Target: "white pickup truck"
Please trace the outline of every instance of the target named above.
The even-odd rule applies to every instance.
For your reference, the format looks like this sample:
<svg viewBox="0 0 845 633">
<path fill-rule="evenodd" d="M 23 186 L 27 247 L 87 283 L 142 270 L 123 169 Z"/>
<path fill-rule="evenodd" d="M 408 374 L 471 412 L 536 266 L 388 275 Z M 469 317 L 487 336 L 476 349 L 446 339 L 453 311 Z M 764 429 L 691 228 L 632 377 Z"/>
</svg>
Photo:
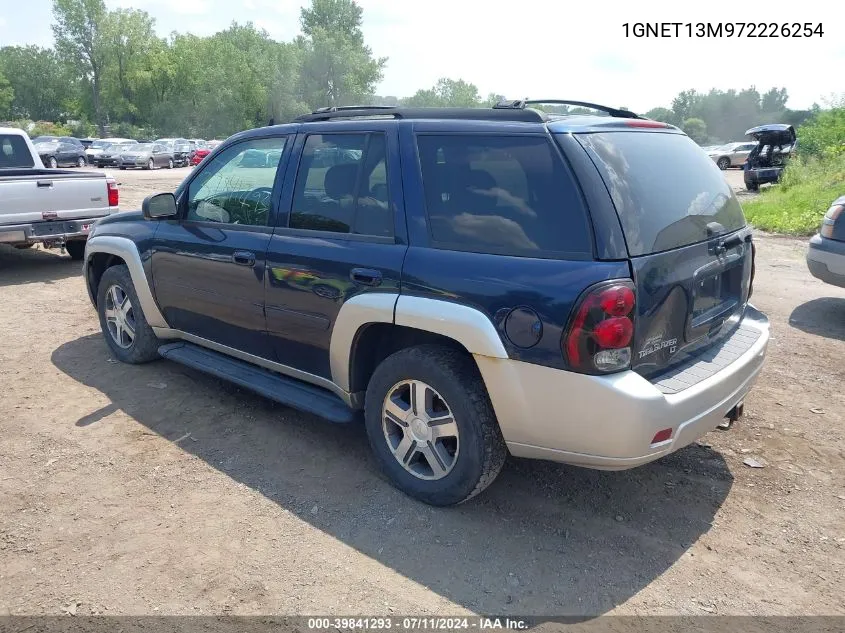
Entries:
<svg viewBox="0 0 845 633">
<path fill-rule="evenodd" d="M 60 248 L 73 258 L 81 260 L 84 255 L 85 242 L 92 226 L 99 219 L 119 211 L 119 197 L 117 183 L 108 174 L 89 171 L 63 171 L 45 168 L 26 133 L 19 129 L 0 127 L 0 242 L 19 248 L 27 248 L 37 243 L 50 247 Z"/>
</svg>

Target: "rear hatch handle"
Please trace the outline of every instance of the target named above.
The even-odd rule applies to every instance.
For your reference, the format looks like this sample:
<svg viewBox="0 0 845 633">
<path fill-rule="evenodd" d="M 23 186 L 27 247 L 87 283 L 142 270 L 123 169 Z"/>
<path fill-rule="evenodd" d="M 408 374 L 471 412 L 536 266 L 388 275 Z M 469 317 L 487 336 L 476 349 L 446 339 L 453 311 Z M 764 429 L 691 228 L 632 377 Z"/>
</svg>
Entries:
<svg viewBox="0 0 845 633">
<path fill-rule="evenodd" d="M 53 186 L 53 181 L 51 180 L 38 180 L 37 183 L 37 187 L 40 188 L 52 188 Z"/>
</svg>

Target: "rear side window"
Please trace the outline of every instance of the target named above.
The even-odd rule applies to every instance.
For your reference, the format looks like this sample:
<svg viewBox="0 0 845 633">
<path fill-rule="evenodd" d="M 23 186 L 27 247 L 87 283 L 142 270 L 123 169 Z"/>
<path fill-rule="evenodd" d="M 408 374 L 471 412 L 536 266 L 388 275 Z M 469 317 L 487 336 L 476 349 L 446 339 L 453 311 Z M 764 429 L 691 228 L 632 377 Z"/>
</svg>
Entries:
<svg viewBox="0 0 845 633">
<path fill-rule="evenodd" d="M 383 237 L 393 237 L 393 215 L 389 202 L 389 193 L 387 184 L 386 143 L 384 133 L 361 133 L 357 134 L 337 134 L 309 135 L 306 140 L 298 173 L 289 227 L 294 228 Z"/>
<path fill-rule="evenodd" d="M 576 138 L 589 153 L 598 168 L 614 202 L 625 236 L 630 256 L 637 256 L 668 250 L 709 239 L 708 224 L 717 223 L 721 226 L 720 233 L 728 233 L 744 227 L 746 223 L 739 203 L 718 167 L 689 137 L 678 133 L 619 132 L 576 134 Z"/>
<path fill-rule="evenodd" d="M 26 143 L 23 137 L 19 135 L 0 135 L 0 168 L 29 168 L 34 167 L 34 161 Z"/>
<path fill-rule="evenodd" d="M 442 248 L 495 254 L 550 257 L 572 254 L 583 255 L 591 253 L 591 243 L 584 206 L 575 182 L 547 138 L 539 136 L 437 135 L 419 135 L 417 139 L 430 232 L 433 244 Z"/>
</svg>

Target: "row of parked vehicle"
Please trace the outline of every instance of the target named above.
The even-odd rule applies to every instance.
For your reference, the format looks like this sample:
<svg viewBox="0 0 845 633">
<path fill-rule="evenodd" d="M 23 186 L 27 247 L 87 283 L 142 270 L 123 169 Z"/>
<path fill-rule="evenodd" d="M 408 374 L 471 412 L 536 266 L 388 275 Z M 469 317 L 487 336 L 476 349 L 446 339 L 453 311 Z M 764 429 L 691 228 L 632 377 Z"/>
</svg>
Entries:
<svg viewBox="0 0 845 633">
<path fill-rule="evenodd" d="M 207 141 L 202 139 L 164 138 L 153 140 L 139 140 L 124 138 L 82 139 L 65 136 L 40 136 L 33 139 L 33 144 L 45 167 L 54 168 L 65 166 L 83 167 L 90 165 L 102 168 L 106 167 L 154 169 L 164 167 L 169 168 L 190 166 L 199 164 L 220 141 Z"/>
</svg>

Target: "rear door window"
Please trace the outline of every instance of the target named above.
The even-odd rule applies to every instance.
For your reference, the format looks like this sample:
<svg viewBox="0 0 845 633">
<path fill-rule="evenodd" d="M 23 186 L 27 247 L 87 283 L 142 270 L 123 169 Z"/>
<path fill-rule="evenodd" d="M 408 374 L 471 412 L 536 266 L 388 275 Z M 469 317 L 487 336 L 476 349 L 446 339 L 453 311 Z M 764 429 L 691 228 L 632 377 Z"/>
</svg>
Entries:
<svg viewBox="0 0 845 633">
<path fill-rule="evenodd" d="M 354 133 L 350 134 L 315 134 L 307 136 L 297 177 L 292 211 L 289 223 L 290 228 L 382 237 L 392 237 L 395 232 L 387 182 L 387 168 L 386 139 L 383 133 Z"/>
<path fill-rule="evenodd" d="M 547 138 L 542 136 L 442 135 L 421 134 L 417 138 L 430 234 L 433 245 L 440 248 L 496 254 L 542 257 L 589 254 L 592 250 L 585 209 L 575 181 Z"/>
<path fill-rule="evenodd" d="M 0 168 L 29 168 L 34 167 L 34 161 L 27 145 L 23 137 L 19 135 L 0 135 Z"/>
<path fill-rule="evenodd" d="M 599 170 L 615 205 L 625 236 L 630 257 L 664 251 L 707 240 L 712 235 L 707 226 L 723 234 L 743 228 L 746 224 L 741 207 L 723 174 L 708 156 L 686 135 L 673 133 L 629 132 L 611 132 L 576 134 L 576 138 L 589 153 Z"/>
</svg>

